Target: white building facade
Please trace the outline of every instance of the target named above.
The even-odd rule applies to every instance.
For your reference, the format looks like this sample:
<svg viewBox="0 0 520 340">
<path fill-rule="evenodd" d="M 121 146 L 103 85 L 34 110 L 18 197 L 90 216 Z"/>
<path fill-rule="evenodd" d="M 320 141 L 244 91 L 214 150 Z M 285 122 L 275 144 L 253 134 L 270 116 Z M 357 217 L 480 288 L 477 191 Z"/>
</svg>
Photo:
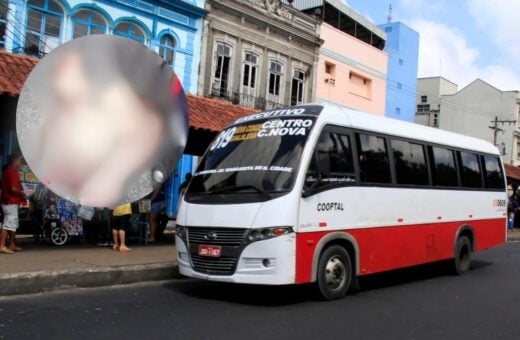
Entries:
<svg viewBox="0 0 520 340">
<path fill-rule="evenodd" d="M 502 91 L 480 79 L 474 81 L 459 91 L 457 91 L 457 85 L 441 77 L 435 78 L 424 78 L 418 80 L 419 89 L 417 97 L 417 104 L 416 123 L 427 125 L 458 133 L 483 139 L 495 144 L 501 151 L 504 163 L 516 166 L 520 166 L 520 91 Z"/>
<path fill-rule="evenodd" d="M 441 105 L 441 96 L 453 94 L 457 92 L 457 85 L 454 83 L 442 77 L 432 77 L 428 78 L 418 78 L 417 85 L 416 104 L 417 102 L 416 111 L 415 122 L 419 124 L 434 127 L 439 127 L 439 113 Z"/>
</svg>

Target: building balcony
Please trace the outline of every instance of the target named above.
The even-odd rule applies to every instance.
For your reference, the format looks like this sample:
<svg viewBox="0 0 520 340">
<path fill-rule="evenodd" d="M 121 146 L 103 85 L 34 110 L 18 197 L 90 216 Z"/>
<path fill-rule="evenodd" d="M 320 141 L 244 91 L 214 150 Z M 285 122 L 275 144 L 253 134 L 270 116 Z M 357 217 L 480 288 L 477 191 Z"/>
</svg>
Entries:
<svg viewBox="0 0 520 340">
<path fill-rule="evenodd" d="M 216 98 L 228 101 L 233 104 L 239 105 L 245 107 L 257 109 L 262 111 L 267 110 L 279 109 L 288 107 L 288 105 L 284 104 L 274 101 L 268 100 L 263 97 L 258 97 L 238 92 L 223 91 L 213 89 L 208 97 Z"/>
</svg>

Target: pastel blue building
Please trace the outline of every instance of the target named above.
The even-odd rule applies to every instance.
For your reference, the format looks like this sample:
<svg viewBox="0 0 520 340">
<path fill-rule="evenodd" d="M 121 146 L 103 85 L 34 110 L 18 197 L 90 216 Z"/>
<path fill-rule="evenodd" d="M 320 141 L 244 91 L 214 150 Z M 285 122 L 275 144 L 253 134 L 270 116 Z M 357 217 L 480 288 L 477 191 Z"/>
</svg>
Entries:
<svg viewBox="0 0 520 340">
<path fill-rule="evenodd" d="M 377 26 L 385 31 L 387 35 L 385 48 L 384 49 L 388 54 L 387 85 L 385 112 L 385 116 L 402 120 L 413 122 L 415 121 L 415 114 L 417 83 L 419 39 L 419 34 L 405 24 L 398 22 L 383 24 Z"/>
<path fill-rule="evenodd" d="M 0 48 L 12 52 L 42 57 L 60 44 L 85 35 L 98 34 L 113 34 L 127 37 L 141 42 L 161 55 L 172 67 L 178 76 L 187 92 L 196 93 L 197 85 L 197 70 L 199 65 L 203 19 L 206 13 L 204 9 L 204 0 L 81 0 L 0 0 L 0 32 L 5 32 L 0 37 Z"/>
<path fill-rule="evenodd" d="M 188 93 L 197 94 L 198 70 L 200 61 L 203 20 L 207 13 L 204 9 L 205 0 L 22 0 L 0 0 L 0 49 L 17 54 L 24 54 L 41 58 L 55 47 L 72 39 L 87 35 L 100 34 L 111 34 L 123 36 L 140 42 L 156 52 L 170 64 Z M 166 189 L 169 193 L 168 214 L 176 216 L 176 204 L 178 188 L 184 178 L 184 174 L 191 171 L 194 163 L 192 157 L 185 155 L 181 160 L 174 175 L 167 183 Z M 16 150 L 15 126 L 0 127 L 0 146 L 4 156 Z"/>
</svg>

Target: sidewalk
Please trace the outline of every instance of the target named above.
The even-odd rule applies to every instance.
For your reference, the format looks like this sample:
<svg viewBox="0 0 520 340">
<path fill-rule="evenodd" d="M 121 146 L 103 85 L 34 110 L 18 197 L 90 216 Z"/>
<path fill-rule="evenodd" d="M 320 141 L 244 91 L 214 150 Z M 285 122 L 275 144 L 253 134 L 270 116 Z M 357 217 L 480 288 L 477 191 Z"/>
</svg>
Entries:
<svg viewBox="0 0 520 340">
<path fill-rule="evenodd" d="M 508 242 L 519 242 L 520 240 L 520 229 L 518 228 L 516 228 L 512 230 L 508 230 L 507 234 L 507 238 Z"/>
<path fill-rule="evenodd" d="M 94 287 L 147 281 L 171 279 L 179 276 L 177 269 L 176 254 L 176 249 L 174 245 L 165 243 L 142 245 L 130 243 L 132 251 L 127 253 L 116 252 L 109 247 L 104 247 L 88 244 L 80 244 L 74 241 L 60 247 L 37 243 L 31 238 L 20 237 L 19 241 L 24 250 L 11 255 L 0 254 L 0 296 L 45 292 L 50 290 L 68 287 Z"/>
</svg>

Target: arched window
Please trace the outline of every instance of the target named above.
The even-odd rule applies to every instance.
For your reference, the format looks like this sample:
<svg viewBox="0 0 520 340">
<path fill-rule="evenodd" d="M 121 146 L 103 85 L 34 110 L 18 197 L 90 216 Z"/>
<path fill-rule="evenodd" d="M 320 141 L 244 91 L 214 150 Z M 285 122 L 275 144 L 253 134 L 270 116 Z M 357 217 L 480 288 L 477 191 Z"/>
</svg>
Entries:
<svg viewBox="0 0 520 340">
<path fill-rule="evenodd" d="M 101 14 L 95 11 L 88 9 L 81 9 L 75 13 L 72 18 L 73 26 L 73 38 L 76 38 L 87 35 L 100 34 L 105 34 L 107 31 L 107 25 L 106 21 Z"/>
<path fill-rule="evenodd" d="M 159 54 L 168 64 L 169 65 L 173 67 L 174 62 L 175 46 L 175 41 L 172 36 L 168 34 L 164 34 L 161 38 L 160 40 L 159 47 Z"/>
<path fill-rule="evenodd" d="M 293 72 L 293 76 L 291 86 L 291 106 L 303 104 L 305 100 L 304 92 L 305 86 L 305 74 L 302 70 L 294 69 Z"/>
<path fill-rule="evenodd" d="M 140 42 L 145 44 L 146 39 L 144 31 L 139 24 L 132 22 L 126 21 L 122 21 L 115 26 L 113 32 L 116 35 L 123 36 Z"/>
<path fill-rule="evenodd" d="M 57 0 L 28 0 L 27 7 L 27 18 L 25 44 L 25 49 L 27 54 L 41 56 L 48 53 L 60 43 L 61 32 L 63 21 L 64 12 L 62 7 Z"/>
<path fill-rule="evenodd" d="M 217 43 L 215 56 L 214 63 L 214 75 L 211 92 L 213 96 L 226 97 L 228 94 L 228 83 L 230 72 L 231 59 L 233 51 L 232 47 L 223 43 Z"/>
<path fill-rule="evenodd" d="M 279 96 L 281 92 L 282 81 L 283 71 L 283 66 L 280 62 L 276 61 L 271 61 L 270 64 L 269 72 L 269 76 L 268 93 L 273 96 Z"/>
<path fill-rule="evenodd" d="M 284 67 L 282 63 L 276 60 L 271 60 L 269 64 L 269 77 L 267 87 L 267 96 L 266 109 L 273 109 L 283 102 L 284 93 L 283 84 Z"/>
</svg>

